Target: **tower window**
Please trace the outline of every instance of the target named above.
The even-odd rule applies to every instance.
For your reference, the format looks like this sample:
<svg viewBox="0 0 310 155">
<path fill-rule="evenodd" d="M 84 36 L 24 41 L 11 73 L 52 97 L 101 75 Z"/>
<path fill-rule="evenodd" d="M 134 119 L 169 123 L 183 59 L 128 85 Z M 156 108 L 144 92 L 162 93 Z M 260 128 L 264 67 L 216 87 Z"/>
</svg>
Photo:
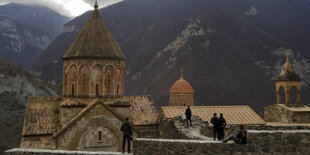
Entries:
<svg viewBox="0 0 310 155">
<path fill-rule="evenodd" d="M 119 95 L 119 84 L 117 84 L 117 95 Z"/>
<path fill-rule="evenodd" d="M 108 92 L 110 95 L 110 82 L 111 84 L 110 74 L 108 74 Z"/>
<path fill-rule="evenodd" d="M 74 84 L 72 84 L 72 95 L 74 95 Z"/>
<path fill-rule="evenodd" d="M 83 84 L 83 91 L 85 94 L 86 81 L 86 76 L 87 75 L 83 74 L 83 80 L 82 78 Z M 84 68 L 84 70 L 85 70 L 85 69 Z"/>
<path fill-rule="evenodd" d="M 98 97 L 99 93 L 99 86 L 100 85 L 96 84 L 96 94 Z"/>
<path fill-rule="evenodd" d="M 98 133 L 98 141 L 102 141 L 102 132 L 100 130 Z"/>
</svg>

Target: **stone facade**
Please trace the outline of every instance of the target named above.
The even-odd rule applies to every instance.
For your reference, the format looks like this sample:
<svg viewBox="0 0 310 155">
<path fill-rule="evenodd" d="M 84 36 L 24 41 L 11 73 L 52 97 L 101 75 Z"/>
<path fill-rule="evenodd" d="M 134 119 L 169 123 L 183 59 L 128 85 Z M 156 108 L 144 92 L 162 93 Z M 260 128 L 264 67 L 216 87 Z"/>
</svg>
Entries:
<svg viewBox="0 0 310 155">
<path fill-rule="evenodd" d="M 193 93 L 170 93 L 170 102 L 169 106 L 194 106 L 194 102 Z"/>
<path fill-rule="evenodd" d="M 186 155 L 207 154 L 255 154 L 259 155 L 270 154 L 310 154 L 310 131 L 306 130 L 300 131 L 301 130 L 279 131 L 266 131 L 248 130 L 248 144 L 243 145 L 232 143 L 223 144 L 223 143 L 218 141 L 198 140 L 185 140 L 163 139 L 141 139 L 139 138 L 134 141 L 134 154 L 137 155 L 146 155 L 144 154 L 160 155 L 164 154 L 169 155 L 182 154 Z"/>
<path fill-rule="evenodd" d="M 194 106 L 194 91 L 192 87 L 183 77 L 183 69 L 181 69 L 181 75 L 180 79 L 175 82 L 171 87 L 169 91 L 170 93 L 170 97 L 169 106 Z"/>
<path fill-rule="evenodd" d="M 310 123 L 310 108 L 306 106 L 302 107 L 287 107 L 286 105 L 282 104 L 277 104 L 266 107 L 265 106 L 264 116 L 264 120 L 267 122 L 272 122 L 291 123 Z"/>
<path fill-rule="evenodd" d="M 116 152 L 116 151 L 121 152 L 121 140 L 122 134 L 119 128 L 123 121 L 117 117 L 109 110 L 101 104 L 97 104 L 97 105 L 93 107 L 90 111 L 73 124 L 64 132 L 57 137 L 57 149 L 66 150 L 83 150 L 88 151 L 90 150 L 95 151 L 102 150 Z"/>
<path fill-rule="evenodd" d="M 80 58 L 78 59 L 69 59 L 64 60 L 63 73 L 63 96 L 72 97 L 72 96 L 77 97 L 86 97 L 84 96 L 92 97 L 109 96 L 124 95 L 124 74 L 125 62 L 124 60 L 102 59 Z"/>
<path fill-rule="evenodd" d="M 135 128 L 134 133 L 134 137 L 138 136 L 152 138 L 158 138 L 158 127 L 155 123 L 158 115 L 151 99 L 150 96 L 121 96 L 117 97 L 95 98 L 76 98 L 54 97 L 29 97 L 26 110 L 24 127 L 23 132 L 23 137 L 21 143 L 21 148 L 52 149 L 72 150 L 113 151 L 121 151 L 122 134 L 120 130 L 120 127 L 123 122 L 125 117 L 129 117 Z M 135 126 L 140 129 L 138 131 Z"/>
</svg>

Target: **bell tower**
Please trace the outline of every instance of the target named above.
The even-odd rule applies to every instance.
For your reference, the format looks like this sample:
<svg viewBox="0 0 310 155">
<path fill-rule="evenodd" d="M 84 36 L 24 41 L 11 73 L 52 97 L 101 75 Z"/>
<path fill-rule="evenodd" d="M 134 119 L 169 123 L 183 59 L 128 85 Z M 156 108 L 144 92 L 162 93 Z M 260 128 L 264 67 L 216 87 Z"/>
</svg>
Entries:
<svg viewBox="0 0 310 155">
<path fill-rule="evenodd" d="M 120 48 L 114 38 L 98 11 L 98 5 L 96 0 L 93 12 L 75 39 L 62 58 L 64 62 L 63 69 L 63 96 L 68 97 L 92 97 L 115 96 L 124 95 L 124 77 L 125 63 L 126 59 Z"/>
<path fill-rule="evenodd" d="M 301 79 L 299 75 L 294 69 L 291 64 L 289 58 L 289 54 L 287 51 L 286 58 L 286 63 L 284 64 L 280 73 L 276 78 L 276 88 L 277 100 L 277 104 L 279 104 L 283 103 L 287 106 L 290 107 L 294 107 L 303 106 L 301 103 Z M 292 99 L 293 94 L 293 90 L 296 91 L 296 100 L 295 103 Z M 284 89 L 285 98 L 281 100 L 281 92 L 282 94 Z"/>
</svg>

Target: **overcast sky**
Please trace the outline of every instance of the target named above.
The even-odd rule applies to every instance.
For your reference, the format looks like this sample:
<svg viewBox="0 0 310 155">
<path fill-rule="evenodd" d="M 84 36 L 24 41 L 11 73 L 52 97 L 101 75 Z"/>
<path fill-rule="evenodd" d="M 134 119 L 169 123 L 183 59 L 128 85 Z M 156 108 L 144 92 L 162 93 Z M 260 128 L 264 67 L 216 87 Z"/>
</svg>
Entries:
<svg viewBox="0 0 310 155">
<path fill-rule="evenodd" d="M 61 14 L 68 16 L 73 17 L 80 15 L 85 12 L 93 9 L 93 6 L 95 2 L 95 0 L 0 0 L 0 5 L 8 4 L 9 3 L 13 2 L 23 4 L 39 5 L 48 7 L 60 13 Z M 123 0 L 98 0 L 98 3 L 100 8 L 109 5 L 122 1 Z"/>
</svg>

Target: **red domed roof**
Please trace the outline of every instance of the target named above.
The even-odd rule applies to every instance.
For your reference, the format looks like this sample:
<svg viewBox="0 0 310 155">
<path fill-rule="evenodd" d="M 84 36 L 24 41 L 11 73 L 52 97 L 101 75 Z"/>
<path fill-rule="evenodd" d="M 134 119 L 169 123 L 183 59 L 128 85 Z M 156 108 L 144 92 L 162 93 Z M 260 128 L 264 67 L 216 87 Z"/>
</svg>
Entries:
<svg viewBox="0 0 310 155">
<path fill-rule="evenodd" d="M 185 80 L 184 80 L 182 76 L 181 77 L 181 78 L 174 83 L 171 88 L 169 92 L 172 93 L 194 93 L 194 91 L 190 84 Z"/>
</svg>

